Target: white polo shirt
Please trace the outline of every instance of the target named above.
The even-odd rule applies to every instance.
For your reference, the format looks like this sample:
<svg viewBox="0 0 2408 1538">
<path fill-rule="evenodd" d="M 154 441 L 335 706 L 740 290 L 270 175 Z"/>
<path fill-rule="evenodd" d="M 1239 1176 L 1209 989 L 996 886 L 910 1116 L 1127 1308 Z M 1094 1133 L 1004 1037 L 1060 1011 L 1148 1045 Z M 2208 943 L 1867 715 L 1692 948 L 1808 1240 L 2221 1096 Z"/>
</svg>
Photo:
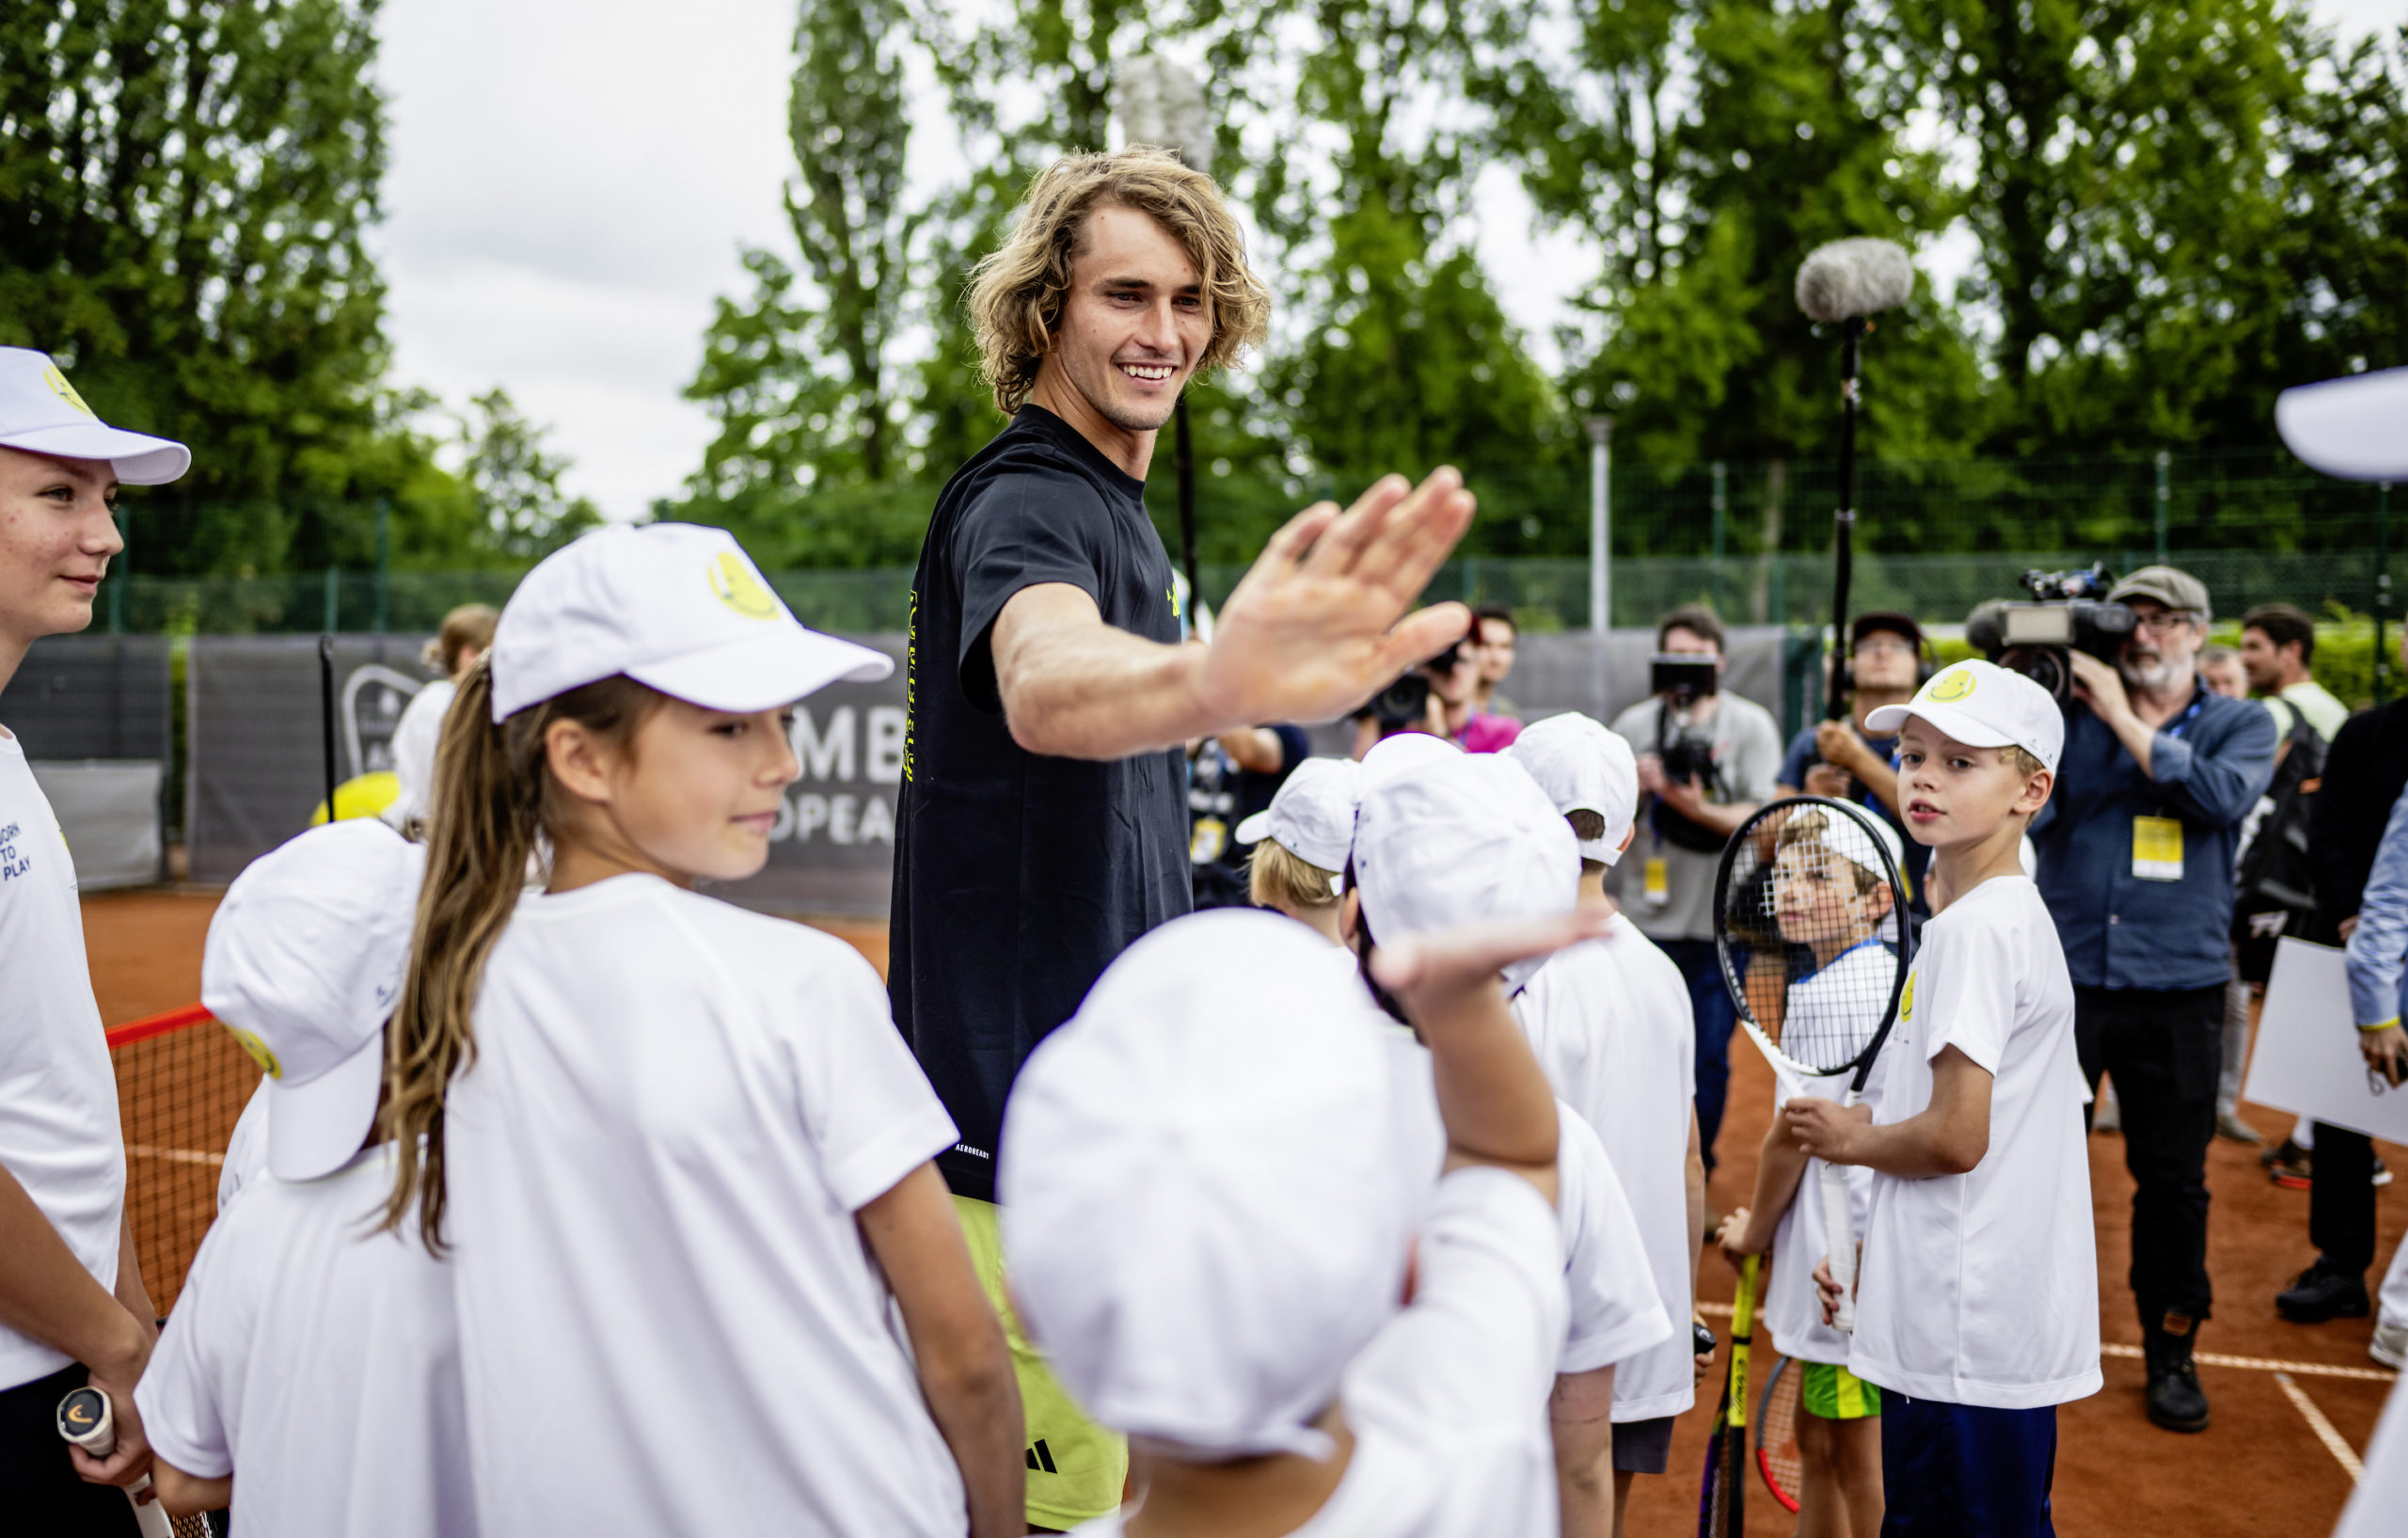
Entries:
<svg viewBox="0 0 2408 1538">
<path fill-rule="evenodd" d="M 1612 1420 L 1623 1424 L 1682 1413 L 1694 1403 L 1694 1353 L 1687 1328 L 1692 1307 L 1692 1258 L 1688 1229 L 1687 1167 L 1694 1078 L 1694 1024 L 1687 986 L 1674 963 L 1626 918 L 1617 917 L 1606 936 L 1567 947 L 1547 959 L 1513 1002 L 1513 1009 L 1554 1088 L 1595 1131 L 1633 1213 L 1670 1330 L 1658 1342 L 1616 1363 Z"/>
<path fill-rule="evenodd" d="M 235 1475 L 240 1531 L 252 1537 L 466 1538 L 477 1531 L 469 1488 L 458 1340 L 449 1273 L 420 1244 L 415 1210 L 396 1232 L 374 1232 L 394 1176 L 392 1147 L 383 1144 L 318 1180 L 292 1182 L 255 1170 L 243 1194 L 210 1228 L 135 1397 L 155 1452 L 182 1472 L 204 1479 Z"/>
<path fill-rule="evenodd" d="M 633 874 L 566 893 L 524 897 L 489 959 L 475 1016 L 479 1058 L 452 1086 L 447 1108 L 450 1219 L 481 1527 L 487 1532 L 817 1533 L 929 1538 L 964 1531 L 967 1502 L 956 1462 L 933 1423 L 855 1213 L 958 1137 L 892 1021 L 877 973 L 841 941 Z"/>
<path fill-rule="evenodd" d="M 1857 1317 L 1847 1365 L 1859 1377 L 1914 1398 L 2011 1410 L 2056 1404 L 2096 1393 L 2101 1386 L 2095 1236 L 2082 1107 L 2085 1086 L 2076 1054 L 2073 994 L 2055 926 L 2031 879 L 1995 876 L 1957 898 L 1925 927 L 1896 1023 L 1876 1064 L 1875 1122 L 1891 1125 L 1922 1113 L 1932 1102 L 1932 1059 L 1952 1045 L 1992 1076 L 1989 1147 L 1978 1165 L 1964 1175 L 1910 1180 L 1876 1172 L 1861 1254 Z"/>
<path fill-rule="evenodd" d="M 126 1183 L 118 1097 L 105 1035 L 90 984 L 75 872 L 52 809 L 30 770 L 19 739 L 0 729 L 0 1162 L 53 1226 L 77 1261 L 107 1292 L 116 1289 Z M 72 1365 L 70 1356 L 0 1324 L 0 1389 L 32 1382 Z"/>
</svg>

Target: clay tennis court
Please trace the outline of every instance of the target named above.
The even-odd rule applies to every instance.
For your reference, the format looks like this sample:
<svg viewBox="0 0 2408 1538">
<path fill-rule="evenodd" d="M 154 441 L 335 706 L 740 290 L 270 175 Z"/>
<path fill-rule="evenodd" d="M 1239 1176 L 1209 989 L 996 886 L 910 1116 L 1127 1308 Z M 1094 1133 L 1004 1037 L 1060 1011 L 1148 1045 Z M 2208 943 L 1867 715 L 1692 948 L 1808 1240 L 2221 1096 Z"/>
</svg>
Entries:
<svg viewBox="0 0 2408 1538">
<path fill-rule="evenodd" d="M 2326 1534 L 2337 1520 L 2353 1483 L 2349 1467 L 2368 1440 L 2392 1376 L 2366 1357 L 2369 1320 L 2297 1327 L 2278 1319 L 2271 1299 L 2313 1257 L 2305 1237 L 2307 1194 L 2273 1187 L 2248 1150 L 2219 1140 L 2210 1154 L 2211 1269 L 2218 1316 L 2202 1329 L 2200 1376 L 2214 1406 L 2212 1428 L 2193 1437 L 2159 1432 L 2143 1419 L 2139 1331 L 2124 1284 L 2130 1186 L 2116 1137 L 2092 1138 L 2092 1171 L 2099 1245 L 2106 1389 L 2062 1411 L 2056 1483 L 2056 1530 L 2072 1538 L 2125 1534 Z M 258 1074 L 223 1032 L 205 1025 L 157 1036 L 119 1051 L 136 1233 L 154 1296 L 166 1307 L 214 1203 L 218 1151 Z M 87 897 L 84 904 L 89 959 L 103 1022 L 114 1027 L 188 1004 L 198 998 L 202 941 L 217 898 L 213 894 L 148 892 Z M 1772 1096 L 1771 1072 L 1742 1034 L 1734 1040 L 1732 1098 L 1708 1204 L 1720 1213 L 1745 1202 Z M 1719 1381 L 1676 1428 L 1671 1475 L 1640 1483 L 1629 1529 L 1640 1537 L 1693 1532 L 1709 1410 Z M 1751 1534 L 1787 1535 L 1793 1522 L 1758 1484 L 1749 1489 Z M 881 923 L 821 925 L 854 944 L 883 971 L 887 943 Z M 2379 1266 L 2387 1261 L 2404 1228 L 2400 1197 L 2379 1202 Z M 1727 1307 L 1734 1277 L 1717 1257 L 1703 1266 L 1705 1296 Z M 2289 1118 L 2257 1107 L 2244 1113 L 2263 1133 L 2279 1134 Z M 2408 1167 L 2408 1150 L 2384 1145 L 2378 1151 L 2395 1168 Z M 1757 1382 L 1765 1380 L 1769 1349 L 1759 1342 Z"/>
</svg>

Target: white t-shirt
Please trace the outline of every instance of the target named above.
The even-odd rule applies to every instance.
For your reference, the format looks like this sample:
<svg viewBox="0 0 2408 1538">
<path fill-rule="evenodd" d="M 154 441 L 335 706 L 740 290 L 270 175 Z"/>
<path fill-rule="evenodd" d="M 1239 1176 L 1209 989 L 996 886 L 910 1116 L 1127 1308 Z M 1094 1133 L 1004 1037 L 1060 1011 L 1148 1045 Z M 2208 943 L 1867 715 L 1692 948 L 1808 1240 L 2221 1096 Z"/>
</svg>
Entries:
<svg viewBox="0 0 2408 1538">
<path fill-rule="evenodd" d="M 263 1077 L 243 1110 L 230 1134 L 222 1163 L 216 1196 L 218 1211 L 222 1213 L 236 1195 L 266 1173 L 268 1123 L 270 1105 L 268 1083 Z"/>
<path fill-rule="evenodd" d="M 1837 1365 L 1848 1362 L 1849 1337 L 1822 1323 L 1819 1299 L 1811 1274 L 1829 1250 L 1821 1188 L 1825 1163 L 1810 1157 L 1796 1193 L 1775 1232 L 1771 1277 L 1764 1295 L 1763 1317 L 1780 1350 L 1793 1359 Z M 1864 1019 L 1858 1002 L 1877 990 L 1885 999 L 1895 973 L 1896 956 L 1877 941 L 1862 943 L 1788 989 L 1783 1031 L 1812 1027 L 1817 1019 L 1838 1015 L 1834 1027 L 1851 1038 L 1860 1051 L 1878 1018 Z M 1868 1220 L 1873 1171 L 1861 1165 L 1845 1168 L 1856 1231 L 1861 1237 Z M 1799 1076 L 1789 1090 L 1838 1102 L 1844 1099 L 1854 1075 Z"/>
<path fill-rule="evenodd" d="M 115 1077 L 87 966 L 76 877 L 52 809 L 33 776 L 18 738 L 0 731 L 0 1164 L 18 1181 L 79 1262 L 107 1292 L 116 1289 L 126 1174 Z M 0 1388 L 16 1387 L 70 1367 L 71 1356 L 0 1324 Z"/>
<path fill-rule="evenodd" d="M 1686 1412 L 1694 1403 L 1694 1356 L 1685 1323 L 1692 1308 L 1692 1259 L 1687 1213 L 1687 1155 L 1694 1078 L 1694 1023 L 1687 986 L 1674 963 L 1627 919 L 1617 917 L 1606 936 L 1568 947 L 1548 959 L 1514 1001 L 1514 1011 L 1554 1088 L 1595 1131 L 1634 1214 L 1671 1332 L 1649 1348 L 1617 1362 L 1612 1419 L 1620 1424 Z"/>
<path fill-rule="evenodd" d="M 1344 1377 L 1340 1403 L 1355 1442 L 1348 1467 L 1327 1502 L 1289 1538 L 1554 1538 L 1559 1525 L 1551 1434 L 1545 1406 L 1567 1319 L 1557 1223 L 1536 1190 L 1520 1178 L 1490 1166 L 1459 1169 L 1444 1178 L 1418 1237 L 1417 1295 L 1354 1361 Z M 1084 1538 L 1120 1538 L 1125 1527 L 1117 1511 L 1075 1530 Z"/>
<path fill-rule="evenodd" d="M 2403 1513 L 2408 1513 L 2408 1395 L 2394 1383 L 2366 1451 L 2363 1472 L 2332 1538 L 2396 1538 Z"/>
<path fill-rule="evenodd" d="M 410 699 L 396 725 L 390 745 L 399 790 L 382 817 L 392 826 L 403 829 L 410 818 L 428 814 L 434 778 L 435 760 L 444 718 L 457 692 L 457 685 L 446 678 L 428 683 Z"/>
<path fill-rule="evenodd" d="M 153 1450 L 174 1467 L 199 1478 L 237 1477 L 238 1530 L 251 1538 L 317 1538 L 329 1534 L 462 1538 L 477 1531 L 468 1483 L 459 1344 L 448 1271 L 420 1244 L 415 1210 L 395 1232 L 373 1231 L 393 1178 L 393 1150 L 386 1144 L 315 1181 L 290 1182 L 261 1174 L 210 1229 L 135 1395 Z"/>
<path fill-rule="evenodd" d="M 1876 1061 L 1875 1121 L 1889 1125 L 1923 1112 L 1932 1100 L 1932 1059 L 1951 1045 L 1993 1076 L 1988 1150 L 1974 1170 L 1960 1176 L 1909 1180 L 1876 1172 L 1863 1247 L 1849 1370 L 1873 1383 L 1923 1400 L 2016 1410 L 2062 1403 L 2098 1391 L 2101 1385 L 2095 1243 L 2071 988 L 2055 927 L 2030 878 L 2005 875 L 1984 881 L 1926 924 L 1892 1037 Z"/>
<path fill-rule="evenodd" d="M 1671 1332 L 1630 1206 L 1596 1134 L 1577 1112 L 1559 1099 L 1558 1215 L 1569 1300 L 1569 1326 L 1556 1367 L 1560 1375 L 1582 1373 L 1619 1362 L 1663 1340 Z M 1431 1054 L 1406 1029 L 1395 1026 L 1386 1036 L 1399 1114 L 1395 1120 L 1405 1167 L 1426 1172 L 1434 1197 L 1448 1142 L 1436 1102 Z"/>
<path fill-rule="evenodd" d="M 450 1218 L 481 1526 L 488 1532 L 961 1534 L 968 1519 L 959 1470 L 931 1419 L 855 1215 L 958 1135 L 895 1028 L 877 973 L 841 941 L 635 874 L 562 895 L 524 896 L 490 958 L 475 1014 L 479 1059 L 452 1084 L 447 1105 Z"/>
</svg>

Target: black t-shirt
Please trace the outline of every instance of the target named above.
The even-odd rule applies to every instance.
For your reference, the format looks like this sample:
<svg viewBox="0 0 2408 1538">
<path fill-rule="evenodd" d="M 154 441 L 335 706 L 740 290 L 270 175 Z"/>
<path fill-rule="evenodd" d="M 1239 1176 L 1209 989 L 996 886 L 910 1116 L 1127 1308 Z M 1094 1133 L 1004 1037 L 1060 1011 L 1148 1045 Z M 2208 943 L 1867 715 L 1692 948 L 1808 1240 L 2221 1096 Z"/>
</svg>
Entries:
<svg viewBox="0 0 2408 1538">
<path fill-rule="evenodd" d="M 1069 583 L 1092 595 L 1105 623 L 1160 643 L 1180 641 L 1170 561 L 1144 509 L 1143 488 L 1057 417 L 1031 404 L 950 480 L 933 512 L 912 586 L 906 754 L 898 808 L 890 935 L 890 992 L 895 1020 L 959 1131 L 961 1142 L 937 1160 L 955 1193 L 992 1200 L 996 1147 L 1006 1097 L 1021 1065 L 1042 1038 L 1072 1014 L 1102 969 L 1137 937 L 1191 908 L 1183 754 L 1176 748 L 1105 763 L 1037 755 L 1015 743 L 1002 715 L 989 638 L 995 620 L 1011 596 L 1033 584 Z"/>
</svg>

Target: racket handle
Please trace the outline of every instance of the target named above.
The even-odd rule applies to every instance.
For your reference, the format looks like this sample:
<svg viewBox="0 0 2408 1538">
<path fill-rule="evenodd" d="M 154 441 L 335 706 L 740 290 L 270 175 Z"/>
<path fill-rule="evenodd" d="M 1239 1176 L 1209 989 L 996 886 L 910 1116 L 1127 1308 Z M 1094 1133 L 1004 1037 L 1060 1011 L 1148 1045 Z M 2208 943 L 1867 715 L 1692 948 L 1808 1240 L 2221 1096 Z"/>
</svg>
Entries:
<svg viewBox="0 0 2408 1538">
<path fill-rule="evenodd" d="M 62 1439 L 83 1448 L 96 1459 L 106 1459 L 116 1449 L 113 1407 L 106 1394 L 98 1388 L 87 1387 L 73 1390 L 58 1404 L 57 1424 Z M 150 1491 L 151 1479 L 147 1474 L 124 1491 L 144 1538 L 173 1538 L 172 1522 L 156 1498 L 146 1501 L 142 1498 Z"/>
<path fill-rule="evenodd" d="M 1858 1255 L 1849 1189 L 1845 1169 L 1820 1161 L 1819 1183 L 1826 1229 L 1830 1273 L 1841 1291 L 1832 1317 L 1832 1325 L 1844 1333 L 1853 1333 Z"/>
</svg>

